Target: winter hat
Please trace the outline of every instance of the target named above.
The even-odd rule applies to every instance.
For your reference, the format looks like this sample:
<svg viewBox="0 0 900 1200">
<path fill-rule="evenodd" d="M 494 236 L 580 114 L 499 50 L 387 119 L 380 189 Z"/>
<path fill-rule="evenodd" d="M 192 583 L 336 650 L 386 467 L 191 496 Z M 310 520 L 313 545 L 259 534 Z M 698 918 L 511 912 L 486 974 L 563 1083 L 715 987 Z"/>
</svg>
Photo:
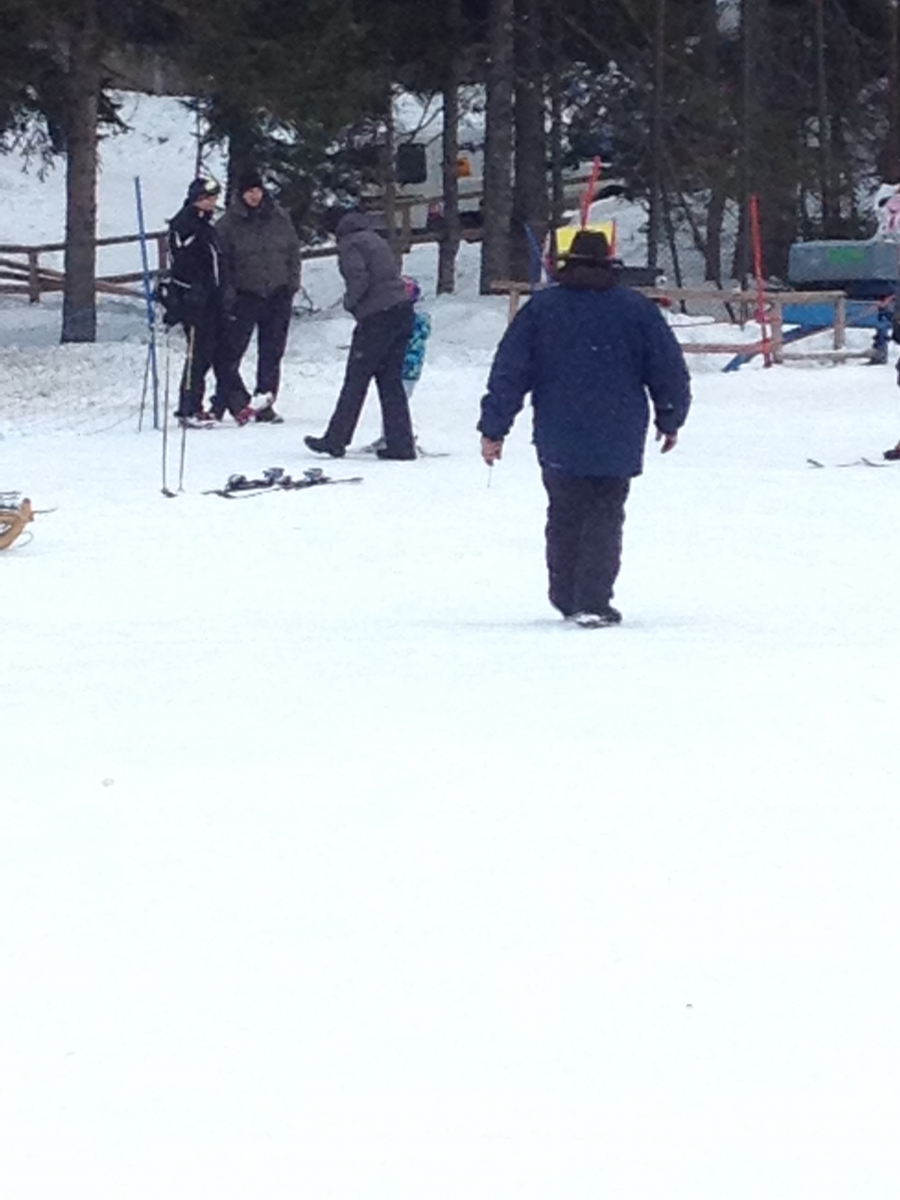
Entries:
<svg viewBox="0 0 900 1200">
<path fill-rule="evenodd" d="M 610 257 L 609 243 L 605 234 L 599 231 L 581 230 L 574 237 L 569 250 L 564 257 L 565 264 L 592 266 L 608 265 Z"/>
<path fill-rule="evenodd" d="M 402 279 L 407 295 L 408 299 L 415 303 L 420 299 L 421 293 L 421 289 L 417 280 L 412 277 L 404 275 Z"/>
<path fill-rule="evenodd" d="M 264 188 L 264 182 L 261 174 L 257 169 L 249 168 L 240 173 L 238 180 L 238 194 L 242 195 L 249 190 L 256 188 Z"/>
<path fill-rule="evenodd" d="M 199 199 L 211 196 L 218 196 L 221 191 L 221 186 L 214 178 L 198 177 L 193 180 L 189 186 L 187 194 L 187 202 L 191 204 L 195 203 Z"/>
</svg>

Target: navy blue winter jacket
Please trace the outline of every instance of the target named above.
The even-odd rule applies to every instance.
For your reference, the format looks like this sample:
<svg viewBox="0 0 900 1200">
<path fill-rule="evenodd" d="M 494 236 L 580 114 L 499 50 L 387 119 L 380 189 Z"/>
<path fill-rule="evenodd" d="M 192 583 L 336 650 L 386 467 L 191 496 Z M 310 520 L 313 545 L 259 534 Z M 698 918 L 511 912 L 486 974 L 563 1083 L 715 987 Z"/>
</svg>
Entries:
<svg viewBox="0 0 900 1200">
<path fill-rule="evenodd" d="M 516 316 L 499 345 L 490 374 L 478 430 L 494 441 L 505 438 L 530 391 L 534 413 L 534 441 L 541 466 L 576 475 L 628 478 L 641 473 L 649 418 L 648 392 L 654 408 L 656 427 L 664 433 L 676 433 L 685 421 L 690 403 L 690 381 L 681 348 L 656 305 L 640 294 L 619 284 L 600 290 L 560 285 L 539 291 Z"/>
</svg>

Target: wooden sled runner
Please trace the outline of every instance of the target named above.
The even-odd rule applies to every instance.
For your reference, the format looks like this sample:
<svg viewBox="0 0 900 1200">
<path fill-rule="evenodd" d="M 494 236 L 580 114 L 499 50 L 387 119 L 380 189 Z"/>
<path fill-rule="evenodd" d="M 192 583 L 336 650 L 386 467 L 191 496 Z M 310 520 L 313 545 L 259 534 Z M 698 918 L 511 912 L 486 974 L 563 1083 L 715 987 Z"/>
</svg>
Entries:
<svg viewBox="0 0 900 1200">
<path fill-rule="evenodd" d="M 28 523 L 34 520 L 34 513 L 30 500 L 26 498 L 21 500 L 17 505 L 6 507 L 9 502 L 7 497 L 1 497 L 0 502 L 0 550 L 4 550 L 10 547 L 22 533 Z"/>
</svg>

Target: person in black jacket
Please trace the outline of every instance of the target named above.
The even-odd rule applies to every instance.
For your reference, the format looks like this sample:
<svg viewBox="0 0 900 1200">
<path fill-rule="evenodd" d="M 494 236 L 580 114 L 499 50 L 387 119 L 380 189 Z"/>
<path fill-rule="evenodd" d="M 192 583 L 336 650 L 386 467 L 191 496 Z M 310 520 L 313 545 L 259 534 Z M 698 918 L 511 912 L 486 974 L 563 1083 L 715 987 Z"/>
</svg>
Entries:
<svg viewBox="0 0 900 1200">
<path fill-rule="evenodd" d="M 588 628 L 619 624 L 622 616 L 610 603 L 620 566 L 625 503 L 632 478 L 641 473 L 649 416 L 648 391 L 663 454 L 673 449 L 690 407 L 690 382 L 682 350 L 655 303 L 618 283 L 604 234 L 580 230 L 558 275 L 558 285 L 539 291 L 516 316 L 498 347 L 480 410 L 481 454 L 490 467 L 502 456 L 503 442 L 530 391 L 534 415 L 534 440 L 548 498 L 546 545 L 550 601 L 566 618 Z"/>
<path fill-rule="evenodd" d="M 282 422 L 275 410 L 281 379 L 281 363 L 286 350 L 292 314 L 293 297 L 300 285 L 300 242 L 289 213 L 276 202 L 265 187 L 259 171 L 249 169 L 240 176 L 234 198 L 217 227 L 226 285 L 227 325 L 233 387 L 242 393 L 247 415 L 258 422 Z M 240 374 L 240 365 L 255 332 L 257 339 L 256 383 L 252 400 Z"/>
<path fill-rule="evenodd" d="M 376 382 L 382 411 L 385 446 L 375 451 L 381 459 L 411 460 L 417 457 L 407 395 L 402 380 L 403 363 L 414 322 L 413 304 L 407 293 L 398 262 L 385 238 L 374 229 L 369 218 L 363 213 L 349 212 L 340 219 L 336 231 L 340 271 L 345 283 L 344 307 L 356 318 L 343 385 L 327 429 L 322 437 L 304 437 L 305 445 L 316 452 L 341 458 L 351 441 L 372 379 Z"/>
<path fill-rule="evenodd" d="M 223 414 L 228 406 L 236 417 L 242 405 L 240 397 L 231 397 L 231 374 L 225 349 L 219 248 L 212 220 L 220 191 L 219 184 L 214 180 L 198 177 L 190 184 L 184 206 L 169 223 L 170 284 L 166 304 L 166 324 L 182 323 L 187 341 L 187 352 L 180 387 L 179 402 L 175 415 L 185 421 L 208 420 Z M 207 372 L 214 369 L 217 385 L 212 414 L 205 413 L 202 406 Z"/>
</svg>

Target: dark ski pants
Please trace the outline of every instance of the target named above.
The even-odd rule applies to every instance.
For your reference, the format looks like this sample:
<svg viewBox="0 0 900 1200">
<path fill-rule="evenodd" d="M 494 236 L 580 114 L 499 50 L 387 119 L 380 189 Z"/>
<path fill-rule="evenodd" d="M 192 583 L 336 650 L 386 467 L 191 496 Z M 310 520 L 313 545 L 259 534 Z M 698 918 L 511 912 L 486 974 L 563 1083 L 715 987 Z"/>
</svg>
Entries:
<svg viewBox="0 0 900 1200">
<path fill-rule="evenodd" d="M 342 389 L 324 437 L 329 444 L 344 448 L 351 442 L 371 381 L 375 380 L 381 406 L 386 449 L 390 454 L 415 457 L 415 447 L 407 396 L 402 379 L 402 368 L 408 341 L 412 331 L 414 317 L 412 304 L 404 302 L 365 318 L 358 322 L 353 334 Z"/>
<path fill-rule="evenodd" d="M 183 326 L 187 342 L 187 350 L 179 392 L 179 405 L 176 415 L 187 417 L 197 414 L 201 410 L 205 389 L 206 374 L 212 368 L 216 379 L 216 397 L 214 408 L 218 405 L 222 397 L 228 394 L 230 372 L 225 344 L 222 313 L 216 304 L 211 306 L 199 313 L 193 322 L 185 322 Z"/>
<path fill-rule="evenodd" d="M 549 577 L 550 602 L 566 616 L 581 612 L 600 612 L 609 604 L 620 568 L 625 505 L 631 480 L 605 477 L 574 476 L 555 469 L 543 468 L 542 479 L 549 498 L 546 531 L 546 554 Z"/>
<path fill-rule="evenodd" d="M 277 397 L 280 383 L 281 362 L 286 348 L 292 308 L 292 298 L 288 288 L 282 288 L 265 297 L 250 292 L 239 292 L 228 320 L 228 340 L 233 372 L 232 389 L 241 393 L 246 401 L 250 394 L 240 375 L 240 365 L 255 331 L 257 336 L 256 394 L 270 393 Z"/>
</svg>

